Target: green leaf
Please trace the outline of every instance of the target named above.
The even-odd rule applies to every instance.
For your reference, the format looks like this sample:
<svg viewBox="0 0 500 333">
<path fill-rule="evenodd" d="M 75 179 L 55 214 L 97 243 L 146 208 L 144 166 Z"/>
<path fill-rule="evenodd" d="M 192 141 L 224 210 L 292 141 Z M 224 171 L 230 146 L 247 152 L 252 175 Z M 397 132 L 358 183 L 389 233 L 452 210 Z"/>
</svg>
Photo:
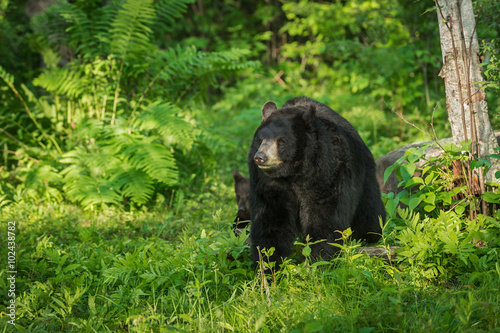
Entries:
<svg viewBox="0 0 500 333">
<path fill-rule="evenodd" d="M 436 200 L 436 194 L 431 192 L 426 194 L 424 199 L 422 200 L 425 202 L 430 204 L 434 204 Z"/>
<path fill-rule="evenodd" d="M 466 208 L 462 205 L 457 205 L 459 206 L 456 206 L 454 210 L 455 210 L 455 211 L 458 215 L 462 215 L 464 213 L 465 209 Z"/>
<path fill-rule="evenodd" d="M 485 192 L 483 195 L 483 200 L 490 203 L 496 203 L 496 204 L 500 203 L 500 193 L 489 192 Z"/>
<path fill-rule="evenodd" d="M 437 174 L 433 172 L 431 173 L 426 177 L 425 178 L 424 182 L 428 185 L 432 184 L 434 180 L 438 177 L 438 174 Z"/>
<path fill-rule="evenodd" d="M 416 167 L 414 163 L 405 163 L 407 164 L 403 164 L 400 169 L 401 175 L 404 181 L 408 181 L 412 178 L 414 173 L 416 169 Z"/>
<path fill-rule="evenodd" d="M 430 212 L 434 210 L 437 207 L 433 205 L 426 205 L 425 204 L 424 209 L 426 212 Z"/>
<path fill-rule="evenodd" d="M 386 206 L 386 210 L 388 214 L 388 216 L 394 216 L 396 209 L 398 206 L 399 202 L 399 198 L 395 199 L 391 199 L 387 200 Z"/>
<path fill-rule="evenodd" d="M 411 197 L 409 201 L 409 205 L 408 205 L 410 210 L 413 211 L 420 203 L 425 197 L 426 196 L 422 195 L 420 196 L 415 196 Z"/>
<path fill-rule="evenodd" d="M 306 323 L 304 327 L 304 332 L 312 333 L 317 332 L 322 332 L 323 330 L 323 326 L 321 322 L 319 321 L 311 321 L 313 322 Z"/>
<path fill-rule="evenodd" d="M 405 188 L 411 188 L 416 185 L 420 184 L 424 184 L 424 182 L 422 178 L 420 177 L 413 177 L 407 181 L 405 185 Z"/>
<path fill-rule="evenodd" d="M 390 166 L 384 171 L 384 184 L 385 184 L 387 180 L 394 170 L 398 165 L 394 164 Z"/>
<path fill-rule="evenodd" d="M 430 7 L 424 11 L 425 12 L 420 15 L 423 15 L 427 13 L 436 11 L 437 7 L 435 6 L 431 7 Z"/>
<path fill-rule="evenodd" d="M 63 269 L 63 273 L 64 271 L 65 273 L 69 271 L 73 270 L 81 266 L 80 264 L 73 264 L 69 265 Z"/>
</svg>

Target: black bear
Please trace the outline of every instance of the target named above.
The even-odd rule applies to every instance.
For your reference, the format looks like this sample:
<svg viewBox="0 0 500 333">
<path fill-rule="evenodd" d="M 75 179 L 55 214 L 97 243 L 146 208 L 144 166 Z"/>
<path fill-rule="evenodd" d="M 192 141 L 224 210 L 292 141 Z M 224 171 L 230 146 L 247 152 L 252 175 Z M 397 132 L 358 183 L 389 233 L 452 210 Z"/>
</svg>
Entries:
<svg viewBox="0 0 500 333">
<path fill-rule="evenodd" d="M 235 192 L 238 208 L 237 214 L 233 224 L 233 230 L 238 237 L 241 234 L 243 229 L 244 229 L 248 226 L 250 218 L 249 201 L 250 183 L 249 178 L 244 177 L 240 174 L 238 170 L 233 171 L 234 186 Z"/>
<path fill-rule="evenodd" d="M 266 102 L 262 108 L 262 122 L 256 131 L 250 148 L 248 160 L 250 184 L 250 197 L 252 257 L 256 261 L 259 257 L 257 246 L 261 249 L 275 247 L 275 252 L 269 259 L 280 264 L 282 259 L 294 251 L 294 242 L 297 237 L 305 238 L 308 234 L 312 241 L 327 240 L 311 246 L 311 257 L 316 260 L 328 260 L 339 249 L 327 243 L 341 242 L 339 232 L 351 227 L 353 238 L 374 242 L 379 239 L 381 232 L 379 217 L 385 220 L 385 210 L 375 172 L 376 168 L 372 154 L 352 125 L 345 119 L 324 104 L 305 97 L 290 99 L 280 110 L 273 101 Z"/>
</svg>

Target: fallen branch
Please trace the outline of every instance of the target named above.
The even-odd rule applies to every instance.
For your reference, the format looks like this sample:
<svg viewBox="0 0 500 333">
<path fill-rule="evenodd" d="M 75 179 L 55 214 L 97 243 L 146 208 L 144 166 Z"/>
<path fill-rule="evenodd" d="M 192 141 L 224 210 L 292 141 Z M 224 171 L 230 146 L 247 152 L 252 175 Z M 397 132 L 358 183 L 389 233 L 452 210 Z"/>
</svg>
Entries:
<svg viewBox="0 0 500 333">
<path fill-rule="evenodd" d="M 366 254 L 371 257 L 379 257 L 387 260 L 391 259 L 391 261 L 395 259 L 397 255 L 394 251 L 402 248 L 398 246 L 393 246 L 389 248 L 390 252 L 390 257 L 389 259 L 388 253 L 386 248 L 382 247 L 360 247 L 357 252 L 361 253 Z"/>
</svg>

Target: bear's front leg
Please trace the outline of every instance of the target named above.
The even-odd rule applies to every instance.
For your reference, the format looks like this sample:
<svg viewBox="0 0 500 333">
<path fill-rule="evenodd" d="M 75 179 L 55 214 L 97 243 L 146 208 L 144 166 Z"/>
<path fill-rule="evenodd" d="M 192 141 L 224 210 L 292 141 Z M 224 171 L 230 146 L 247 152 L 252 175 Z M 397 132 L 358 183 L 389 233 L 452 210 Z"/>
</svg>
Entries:
<svg viewBox="0 0 500 333">
<path fill-rule="evenodd" d="M 294 199 L 284 193 L 268 192 L 263 195 L 257 196 L 251 199 L 251 211 L 252 219 L 250 235 L 252 243 L 252 257 L 255 263 L 261 258 L 265 261 L 276 262 L 275 268 L 278 269 L 285 257 L 291 254 L 294 250 L 294 242 L 300 231 L 298 223 L 298 202 Z M 263 254 L 261 250 L 274 248 L 273 254 L 269 257 Z"/>
<path fill-rule="evenodd" d="M 326 204 L 320 200 L 313 200 L 315 201 L 303 202 L 301 206 L 300 217 L 303 237 L 310 236 L 309 242 L 316 243 L 311 245 L 311 258 L 314 260 L 322 260 L 329 261 L 340 249 L 336 246 L 330 244 L 334 243 L 341 244 L 341 232 L 349 228 L 349 222 L 353 214 L 353 208 L 346 207 L 347 205 L 341 207 L 333 201 Z"/>
</svg>

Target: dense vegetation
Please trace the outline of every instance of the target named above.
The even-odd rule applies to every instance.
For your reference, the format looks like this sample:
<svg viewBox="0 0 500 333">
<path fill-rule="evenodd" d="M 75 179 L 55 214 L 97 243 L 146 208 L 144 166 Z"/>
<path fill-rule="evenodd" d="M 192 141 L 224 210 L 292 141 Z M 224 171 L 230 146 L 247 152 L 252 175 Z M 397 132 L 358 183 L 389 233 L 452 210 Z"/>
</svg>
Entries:
<svg viewBox="0 0 500 333">
<path fill-rule="evenodd" d="M 431 125 L 439 138 L 450 136 L 440 73 L 441 62 L 438 31 L 433 1 L 365 0 L 325 1 L 144 0 L 110 1 L 87 0 L 59 1 L 35 17 L 28 8 L 34 1 L 0 1 L 0 6 L 0 177 L 1 237 L 11 241 L 7 221 L 15 221 L 15 249 L 3 247 L 0 271 L 0 290 L 10 290 L 6 251 L 16 252 L 16 330 L 40 332 L 73 331 L 233 331 L 292 332 L 351 331 L 494 331 L 500 329 L 500 236 L 499 195 L 490 190 L 483 199 L 490 204 L 488 214 L 471 219 L 468 213 L 479 201 L 441 165 L 464 161 L 463 148 L 448 146 L 443 157 L 423 163 L 421 177 L 412 177 L 423 149 L 409 151 L 403 164 L 393 166 L 401 180 L 401 193 L 384 195 L 389 217 L 380 246 L 402 246 L 396 258 L 388 261 L 355 252 L 360 245 L 347 241 L 340 257 L 329 262 L 309 263 L 307 244 L 297 244 L 297 255 L 287 261 L 286 267 L 265 280 L 252 266 L 243 237 L 235 237 L 229 229 L 236 211 L 230 170 L 239 169 L 246 175 L 246 156 L 253 132 L 260 122 L 260 106 L 270 98 L 281 105 L 289 98 L 303 94 L 326 103 L 352 122 L 377 158 L 402 144 L 432 139 L 394 115 L 395 111 L 422 129 Z M 499 0 L 477 0 L 478 34 L 481 41 L 487 94 L 493 126 L 499 128 Z M 0 304 L 0 322 L 5 331 L 13 330 L 6 301 Z M 396 208 L 399 202 L 409 205 L 407 209 Z"/>
</svg>

